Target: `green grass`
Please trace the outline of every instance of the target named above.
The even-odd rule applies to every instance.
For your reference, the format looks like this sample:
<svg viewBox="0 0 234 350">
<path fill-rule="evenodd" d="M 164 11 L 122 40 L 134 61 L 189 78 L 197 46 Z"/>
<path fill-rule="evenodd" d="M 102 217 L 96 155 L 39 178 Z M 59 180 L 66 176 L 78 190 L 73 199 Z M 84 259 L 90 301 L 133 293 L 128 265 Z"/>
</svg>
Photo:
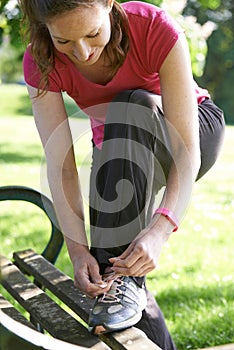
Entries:
<svg viewBox="0 0 234 350">
<path fill-rule="evenodd" d="M 148 286 L 155 296 L 165 316 L 167 324 L 179 350 L 192 349 L 234 342 L 233 326 L 234 314 L 234 297 L 233 248 L 234 204 L 234 176 L 233 149 L 234 127 L 227 127 L 225 143 L 218 161 L 209 173 L 196 184 L 190 206 L 179 231 L 172 236 L 164 248 L 158 268 L 148 276 Z M 25 87 L 19 86 L 0 86 L 0 186 L 11 185 L 25 185 L 48 193 L 47 185 L 43 184 L 40 174 L 45 177 L 43 154 L 39 138 L 30 113 L 30 106 Z M 0 219 L 1 251 L 10 258 L 13 250 L 31 247 L 40 252 L 46 243 L 50 232 L 50 226 L 42 211 L 27 203 L 23 204 L 19 202 L 0 202 Z M 86 213 L 87 214 L 88 165 L 90 161 L 90 134 L 87 121 L 79 119 L 71 119 L 74 124 L 76 146 L 77 162 L 81 172 L 81 181 L 87 191 L 84 193 Z M 56 265 L 72 277 L 72 269 L 65 246 Z M 69 113 L 74 114 L 74 106 L 68 102 Z"/>
</svg>

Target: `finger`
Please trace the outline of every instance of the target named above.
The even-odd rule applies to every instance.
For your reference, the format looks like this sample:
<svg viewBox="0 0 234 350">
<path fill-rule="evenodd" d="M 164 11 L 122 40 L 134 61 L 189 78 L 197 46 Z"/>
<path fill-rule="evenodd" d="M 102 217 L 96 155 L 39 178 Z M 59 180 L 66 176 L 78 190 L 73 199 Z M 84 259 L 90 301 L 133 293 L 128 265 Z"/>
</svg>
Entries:
<svg viewBox="0 0 234 350">
<path fill-rule="evenodd" d="M 137 276 L 141 277 L 146 276 L 146 275 L 154 270 L 154 268 L 148 267 L 144 269 L 143 269 L 140 271 L 139 272 Z"/>
<path fill-rule="evenodd" d="M 107 283 L 101 281 L 100 285 L 98 280 L 97 279 L 97 284 L 94 284 L 96 283 L 90 280 L 90 276 L 89 273 L 85 272 L 81 273 L 77 277 L 76 275 L 74 283 L 76 287 L 87 295 L 88 297 L 93 298 L 107 291 L 109 287 Z"/>
<path fill-rule="evenodd" d="M 154 270 L 155 269 L 155 265 L 151 263 L 149 265 L 149 263 L 147 264 L 142 264 L 140 268 L 139 267 L 138 271 L 136 271 L 134 276 L 138 276 L 140 277 L 144 276 L 148 273 Z"/>
<path fill-rule="evenodd" d="M 121 275 L 126 276 L 130 276 L 141 277 L 145 276 L 145 275 L 153 270 L 152 268 L 141 269 L 135 270 L 135 273 L 133 270 L 129 269 L 122 268 L 118 268 L 118 273 Z"/>
<path fill-rule="evenodd" d="M 112 267 L 112 268 L 116 274 L 117 273 L 121 275 L 130 276 L 137 276 L 139 277 L 144 276 L 155 269 L 155 265 L 153 264 L 149 264 L 143 263 L 142 259 L 135 264 L 135 265 L 130 268 L 120 267 Z"/>
<path fill-rule="evenodd" d="M 143 253 L 142 250 L 138 249 L 135 247 L 128 256 L 124 259 L 119 260 L 121 259 L 116 260 L 113 264 L 113 267 L 121 267 L 130 268 L 134 266 L 134 265 L 138 263 L 139 265 L 139 261 L 142 260 L 141 263 L 145 264 L 145 258 Z"/>
<path fill-rule="evenodd" d="M 97 296 L 109 291 L 112 282 L 106 284 L 106 287 L 104 288 L 89 281 L 80 281 L 79 284 L 77 284 L 75 283 L 76 288 L 77 287 L 89 297 L 91 298 L 95 298 Z"/>
<path fill-rule="evenodd" d="M 122 260 L 126 258 L 130 255 L 134 248 L 134 244 L 132 242 L 127 248 L 120 256 L 111 258 L 108 260 L 112 263 L 113 263 L 119 260 Z"/>
<path fill-rule="evenodd" d="M 89 279 L 98 287 L 103 289 L 107 287 L 109 285 L 104 281 L 102 279 L 102 277 L 99 272 L 99 268 L 98 264 L 93 264 L 89 266 Z"/>
<path fill-rule="evenodd" d="M 139 257 L 134 254 L 134 255 L 131 256 L 124 260 L 119 260 L 114 263 L 111 269 L 116 273 L 119 274 L 117 273 L 119 272 L 114 269 L 115 268 L 119 269 L 117 268 L 132 269 L 137 264 L 139 264 L 139 260 L 141 260 L 141 257 Z"/>
<path fill-rule="evenodd" d="M 130 266 L 128 263 L 124 265 L 113 265 L 112 270 L 117 274 L 130 276 L 138 274 L 137 273 L 145 263 L 143 259 L 141 258 L 131 264 Z"/>
</svg>

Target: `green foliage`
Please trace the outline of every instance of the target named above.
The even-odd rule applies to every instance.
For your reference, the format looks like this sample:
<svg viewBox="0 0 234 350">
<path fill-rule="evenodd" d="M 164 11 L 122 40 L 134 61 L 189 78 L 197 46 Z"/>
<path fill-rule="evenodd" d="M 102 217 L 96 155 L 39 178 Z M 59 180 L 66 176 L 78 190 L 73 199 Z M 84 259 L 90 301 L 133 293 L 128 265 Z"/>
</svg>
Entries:
<svg viewBox="0 0 234 350">
<path fill-rule="evenodd" d="M 14 47 L 19 48 L 22 46 L 22 42 L 19 33 L 20 35 L 20 21 L 21 15 L 16 1 L 12 0 L 4 0 L 1 2 L 0 9 L 0 27 L 2 31 L 2 36 L 0 37 L 1 43 L 3 39 L 3 34 L 8 35 L 10 39 L 10 45 L 11 43 Z"/>
<path fill-rule="evenodd" d="M 199 1 L 188 0 L 184 13 L 185 16 L 190 15 L 196 16 L 198 22 L 202 24 L 208 21 L 212 21 L 216 24 L 217 28 L 210 37 L 207 42 L 208 46 L 207 63 L 203 75 L 197 81 L 202 85 L 207 87 L 216 103 L 224 110 L 227 122 L 230 124 L 234 124 L 234 104 L 232 88 L 234 79 L 234 28 L 233 24 L 234 8 L 234 2 L 231 0 L 197 0 Z"/>
<path fill-rule="evenodd" d="M 9 83 L 19 81 L 21 80 L 23 75 L 22 68 L 22 64 L 23 52 L 21 52 L 14 46 L 6 42 L 2 47 L 2 49 L 0 52 L 0 81 L 4 83 L 4 82 Z"/>
<path fill-rule="evenodd" d="M 203 8 L 206 9 L 208 8 L 212 10 L 216 10 L 221 4 L 221 0 L 200 0 L 200 3 Z"/>
<path fill-rule="evenodd" d="M 234 110 L 233 89 L 232 89 L 234 78 L 234 50 L 233 46 L 234 38 L 234 32 L 227 28 L 220 28 L 220 30 L 215 32 L 213 36 L 210 38 L 209 43 L 210 48 L 209 53 L 207 57 L 207 64 L 204 75 L 201 80 L 201 84 L 206 85 L 211 92 L 217 104 L 223 108 L 225 112 L 226 119 L 229 124 L 234 124 Z"/>
<path fill-rule="evenodd" d="M 1 45 L 3 41 L 3 37 L 6 31 L 7 25 L 7 20 L 5 16 L 3 11 L 4 7 L 4 3 L 3 1 L 0 5 L 0 45 Z"/>
<path fill-rule="evenodd" d="M 11 82 L 19 80 L 22 75 L 22 61 L 24 46 L 21 39 L 20 32 L 20 21 L 21 15 L 18 7 L 16 1 L 12 0 L 9 1 L 5 0 L 1 2 L 0 9 L 0 79 L 4 82 Z"/>
</svg>

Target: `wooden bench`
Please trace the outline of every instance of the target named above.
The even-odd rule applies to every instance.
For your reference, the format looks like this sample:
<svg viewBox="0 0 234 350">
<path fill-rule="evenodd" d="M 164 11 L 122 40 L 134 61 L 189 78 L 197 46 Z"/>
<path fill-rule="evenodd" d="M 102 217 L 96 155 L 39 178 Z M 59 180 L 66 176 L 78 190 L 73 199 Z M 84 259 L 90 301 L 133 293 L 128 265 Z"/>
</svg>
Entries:
<svg viewBox="0 0 234 350">
<path fill-rule="evenodd" d="M 40 348 L 45 349 L 67 350 L 72 349 L 88 349 L 100 350 L 104 349 L 155 350 L 160 350 L 158 346 L 151 342 L 143 332 L 134 327 L 121 331 L 95 336 L 90 334 L 87 328 L 88 315 L 94 301 L 86 296 L 74 286 L 72 279 L 56 268 L 54 264 L 60 252 L 63 242 L 63 237 L 59 229 L 53 207 L 49 199 L 36 191 L 25 187 L 0 187 L 0 200 L 21 200 L 30 202 L 40 207 L 46 214 L 51 222 L 52 228 L 51 236 L 45 249 L 40 255 L 31 249 L 18 252 L 14 252 L 12 262 L 2 255 L 0 260 L 1 280 L 1 286 L 11 295 L 10 300 L 16 300 L 23 309 L 22 313 L 5 298 L 0 293 L 0 348 L 5 350 L 28 349 L 32 350 Z M 24 316 L 26 311 L 30 317 Z M 20 348 L 15 345 L 22 344 Z"/>
</svg>

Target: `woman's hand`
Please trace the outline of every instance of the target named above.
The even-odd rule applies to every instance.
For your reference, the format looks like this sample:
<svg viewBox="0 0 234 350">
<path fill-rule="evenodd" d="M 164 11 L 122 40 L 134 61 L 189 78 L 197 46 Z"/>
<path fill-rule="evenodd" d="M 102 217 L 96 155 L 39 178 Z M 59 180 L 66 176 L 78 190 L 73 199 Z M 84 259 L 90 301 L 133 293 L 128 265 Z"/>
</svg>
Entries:
<svg viewBox="0 0 234 350">
<path fill-rule="evenodd" d="M 111 269 L 117 274 L 131 276 L 143 276 L 155 269 L 158 263 L 158 260 L 164 243 L 167 239 L 168 235 L 163 234 L 159 228 L 153 227 L 145 228 L 137 237 L 120 256 L 114 258 L 108 259 L 113 265 Z"/>
<path fill-rule="evenodd" d="M 89 297 L 93 298 L 108 291 L 111 285 L 111 282 L 107 283 L 102 280 L 102 277 L 99 272 L 99 266 L 96 260 L 90 253 L 87 247 L 81 246 L 73 251 L 71 258 L 73 264 L 74 272 L 74 282 L 75 286 L 85 293 Z"/>
</svg>

